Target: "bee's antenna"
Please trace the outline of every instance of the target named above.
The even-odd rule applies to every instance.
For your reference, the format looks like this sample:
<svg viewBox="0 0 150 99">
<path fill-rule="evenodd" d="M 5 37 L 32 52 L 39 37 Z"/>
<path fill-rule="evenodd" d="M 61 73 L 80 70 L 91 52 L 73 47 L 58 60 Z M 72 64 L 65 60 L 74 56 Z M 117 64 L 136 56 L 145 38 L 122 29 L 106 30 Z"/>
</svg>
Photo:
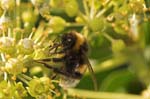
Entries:
<svg viewBox="0 0 150 99">
<path fill-rule="evenodd" d="M 54 46 L 50 46 L 49 51 L 53 50 L 54 48 L 58 48 L 58 47 L 63 45 L 60 43 L 54 43 Z"/>
<path fill-rule="evenodd" d="M 98 89 L 98 85 L 95 74 L 94 75 L 94 71 L 88 59 L 86 54 L 84 52 L 85 58 L 86 63 L 87 62 L 88 69 L 90 73 L 91 77 L 93 81 L 95 91 L 99 90 Z"/>
</svg>

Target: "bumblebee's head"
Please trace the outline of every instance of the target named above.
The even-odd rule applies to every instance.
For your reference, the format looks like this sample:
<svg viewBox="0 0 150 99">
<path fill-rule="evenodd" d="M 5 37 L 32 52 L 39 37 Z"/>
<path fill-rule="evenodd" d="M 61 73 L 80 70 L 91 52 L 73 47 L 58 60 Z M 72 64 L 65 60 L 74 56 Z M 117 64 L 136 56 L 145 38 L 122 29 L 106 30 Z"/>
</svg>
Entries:
<svg viewBox="0 0 150 99">
<path fill-rule="evenodd" d="M 82 34 L 81 36 L 81 34 L 74 31 L 73 32 L 67 33 L 62 36 L 61 41 L 64 48 L 68 49 L 72 49 L 78 51 L 76 50 L 80 50 L 87 51 L 88 50 L 88 46 L 86 40 Z"/>
<path fill-rule="evenodd" d="M 75 44 L 77 39 L 76 35 L 72 32 L 68 33 L 67 33 L 63 35 L 61 39 L 63 47 L 68 49 L 73 47 Z"/>
</svg>

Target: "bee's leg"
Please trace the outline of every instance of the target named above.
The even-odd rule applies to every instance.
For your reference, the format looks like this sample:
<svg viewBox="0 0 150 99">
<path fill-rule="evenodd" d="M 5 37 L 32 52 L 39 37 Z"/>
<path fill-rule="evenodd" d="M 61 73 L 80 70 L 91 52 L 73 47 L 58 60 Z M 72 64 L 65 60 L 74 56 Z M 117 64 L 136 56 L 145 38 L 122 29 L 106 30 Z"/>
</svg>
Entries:
<svg viewBox="0 0 150 99">
<path fill-rule="evenodd" d="M 61 43 L 54 43 L 54 45 L 53 46 L 49 46 L 49 53 L 50 55 L 55 54 L 57 51 L 59 46 L 59 47 L 63 45 Z M 53 50 L 53 51 L 52 50 Z M 52 51 L 52 52 L 51 52 Z"/>
<path fill-rule="evenodd" d="M 52 59 L 42 59 L 40 60 L 35 60 L 35 62 L 39 63 L 44 64 L 44 62 L 51 61 L 51 60 Z M 51 78 L 50 76 L 51 79 L 55 79 L 57 75 L 55 72 L 54 74 L 52 74 Z M 60 60 L 56 60 L 54 58 L 52 60 L 54 60 L 56 61 L 54 62 L 58 61 L 57 62 Z M 47 66 L 46 65 L 46 67 L 47 67 Z"/>
<path fill-rule="evenodd" d="M 56 48 L 55 51 L 49 54 L 52 54 L 50 55 L 55 54 L 64 54 L 66 52 L 64 50 L 58 51 L 58 53 Z"/>
<path fill-rule="evenodd" d="M 55 79 L 57 75 L 55 72 L 54 75 L 53 73 L 51 77 L 49 78 L 54 79 Z"/>
<path fill-rule="evenodd" d="M 41 61 L 37 61 L 37 62 L 42 64 L 53 71 L 54 72 L 65 76 L 69 76 L 70 78 L 70 74 L 69 74 L 61 69 L 54 67 L 46 63 Z"/>
<path fill-rule="evenodd" d="M 55 44 L 53 46 L 49 46 L 49 51 L 53 50 L 55 47 L 55 49 L 59 47 L 61 45 L 57 43 L 53 43 Z"/>
<path fill-rule="evenodd" d="M 57 52 L 58 46 L 54 45 L 53 47 L 49 48 L 49 55 L 51 55 L 56 52 Z M 50 51 L 55 50 L 52 52 Z"/>
<path fill-rule="evenodd" d="M 54 51 L 54 53 L 56 53 L 58 48 L 57 46 Z"/>
<path fill-rule="evenodd" d="M 64 61 L 64 58 L 47 58 L 43 59 L 35 60 L 37 62 L 51 62 L 49 61 L 56 62 L 60 62 Z"/>
</svg>

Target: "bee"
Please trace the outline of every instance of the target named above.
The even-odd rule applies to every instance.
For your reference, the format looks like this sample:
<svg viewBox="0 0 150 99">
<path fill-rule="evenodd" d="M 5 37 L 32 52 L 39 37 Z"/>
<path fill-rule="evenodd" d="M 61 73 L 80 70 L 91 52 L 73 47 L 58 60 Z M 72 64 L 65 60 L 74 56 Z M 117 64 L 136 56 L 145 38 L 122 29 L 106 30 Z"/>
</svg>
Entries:
<svg viewBox="0 0 150 99">
<path fill-rule="evenodd" d="M 88 50 L 88 44 L 86 38 L 81 34 L 77 32 L 73 31 L 72 32 L 66 33 L 62 35 L 59 42 L 54 43 L 54 45 L 48 50 L 53 50 L 55 51 L 50 54 L 61 54 L 61 57 L 57 58 L 56 57 L 52 58 L 48 58 L 36 60 L 36 62 L 43 64 L 45 66 L 50 69 L 57 74 L 60 74 L 60 81 L 59 85 L 64 88 L 74 87 L 78 84 L 80 80 L 83 76 L 83 75 L 86 71 L 88 69 L 90 73 L 93 80 L 95 90 L 97 90 L 97 84 L 96 79 L 94 75 L 94 72 L 90 63 L 87 56 Z M 46 62 L 50 62 L 48 61 L 52 61 L 56 63 L 61 62 L 62 64 L 63 65 L 59 68 L 52 66 Z"/>
</svg>

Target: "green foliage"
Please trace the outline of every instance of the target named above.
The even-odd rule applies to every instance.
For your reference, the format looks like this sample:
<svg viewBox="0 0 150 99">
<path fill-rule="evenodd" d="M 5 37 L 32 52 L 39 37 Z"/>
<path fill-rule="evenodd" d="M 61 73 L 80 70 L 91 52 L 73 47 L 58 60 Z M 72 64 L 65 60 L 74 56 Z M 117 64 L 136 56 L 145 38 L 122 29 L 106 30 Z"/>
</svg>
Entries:
<svg viewBox="0 0 150 99">
<path fill-rule="evenodd" d="M 150 4 L 149 0 L 78 0 L 0 0 L 0 99 L 54 99 L 82 98 L 89 99 L 93 98 L 100 99 L 115 99 L 119 97 L 122 99 L 150 99 L 150 77 L 149 79 L 150 71 Z M 89 43 L 90 50 L 89 57 L 91 63 L 94 69 L 97 81 L 98 81 L 98 92 L 94 92 L 92 82 L 89 74 L 87 72 L 77 87 L 73 89 L 67 89 L 65 90 L 59 86 L 59 77 L 54 80 L 49 77 L 55 75 L 52 71 L 33 61 L 36 59 L 51 57 L 49 54 L 49 46 L 53 46 L 53 41 L 62 34 L 74 30 L 84 35 Z M 51 62 L 49 64 L 56 66 L 59 65 Z M 138 93 L 137 95 L 133 95 L 134 93 Z M 57 54 L 56 57 L 60 57 Z M 81 88 L 86 90 L 80 90 Z M 134 85 L 129 88 L 132 84 Z"/>
</svg>

